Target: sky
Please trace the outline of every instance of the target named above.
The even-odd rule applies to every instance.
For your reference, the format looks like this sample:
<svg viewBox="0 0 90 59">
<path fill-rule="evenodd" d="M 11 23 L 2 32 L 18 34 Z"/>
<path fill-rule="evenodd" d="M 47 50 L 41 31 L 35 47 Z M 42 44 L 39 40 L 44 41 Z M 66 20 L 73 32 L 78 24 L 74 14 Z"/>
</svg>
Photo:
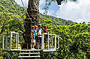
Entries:
<svg viewBox="0 0 90 59">
<path fill-rule="evenodd" d="M 89 8 L 90 4 L 90 0 L 78 0 L 77 2 L 69 1 L 66 3 L 64 2 L 63 1 L 61 5 L 57 5 L 57 2 L 52 2 L 50 6 L 49 5 L 49 9 L 47 14 L 58 18 L 66 19 L 67 20 L 71 20 L 78 23 L 85 22 L 87 23 L 90 22 L 90 6 Z M 45 6 L 45 0 L 40 0 L 40 8 L 39 9 L 40 13 L 44 14 L 42 13 L 44 13 L 43 7 Z M 28 3 L 28 0 L 22 0 L 24 3 L 24 7 L 27 7 Z M 15 0 L 17 3 L 18 4 L 21 6 L 23 6 L 21 2 L 21 0 Z"/>
</svg>

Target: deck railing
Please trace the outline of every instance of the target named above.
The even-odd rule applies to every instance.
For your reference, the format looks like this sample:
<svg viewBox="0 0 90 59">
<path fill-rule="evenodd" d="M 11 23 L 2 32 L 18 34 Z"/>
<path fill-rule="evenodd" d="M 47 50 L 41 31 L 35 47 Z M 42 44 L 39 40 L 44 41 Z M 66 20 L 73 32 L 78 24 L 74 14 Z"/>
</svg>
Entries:
<svg viewBox="0 0 90 59">
<path fill-rule="evenodd" d="M 49 34 L 49 32 L 47 33 L 43 33 L 42 36 L 42 41 L 41 39 L 42 43 L 41 44 L 42 48 L 40 48 L 46 51 L 49 50 L 56 51 L 56 48 L 59 48 L 59 36 L 56 36 L 56 34 Z M 6 50 L 7 48 L 8 47 L 9 50 L 19 50 L 18 46 L 19 44 L 19 33 L 17 32 L 11 32 L 9 37 L 11 38 L 9 39 L 8 40 L 8 36 L 3 35 L 3 50 Z M 47 40 L 47 42 L 45 45 L 45 40 Z M 10 45 L 8 46 L 6 45 Z M 46 49 L 45 46 L 46 45 Z M 5 37 L 6 37 L 6 38 L 5 39 Z M 13 48 L 14 47 L 16 48 Z"/>
</svg>

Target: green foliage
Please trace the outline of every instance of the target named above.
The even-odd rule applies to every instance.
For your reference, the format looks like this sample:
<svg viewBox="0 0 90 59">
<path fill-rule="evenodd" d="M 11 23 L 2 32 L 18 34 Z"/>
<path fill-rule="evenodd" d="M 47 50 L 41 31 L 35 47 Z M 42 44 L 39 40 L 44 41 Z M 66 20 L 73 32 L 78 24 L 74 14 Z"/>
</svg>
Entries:
<svg viewBox="0 0 90 59">
<path fill-rule="evenodd" d="M 73 24 L 75 23 L 72 24 L 68 26 L 64 25 L 66 26 L 58 26 L 56 27 L 57 29 L 56 28 L 55 33 L 59 34 L 60 38 L 60 50 L 59 48 L 60 53 L 59 51 L 57 55 L 59 55 L 63 58 L 70 58 L 68 57 L 73 58 L 73 54 L 75 59 L 76 56 L 76 58 L 80 58 L 81 59 L 82 56 L 85 56 L 89 59 L 90 54 L 89 48 L 90 50 L 90 43 L 89 45 L 90 41 L 90 32 L 88 32 L 88 28 L 89 26 L 88 25 L 84 23 L 80 24 Z M 87 56 L 88 54 L 89 56 Z"/>
<path fill-rule="evenodd" d="M 67 21 L 63 19 L 59 18 L 51 17 L 53 16 L 48 16 L 40 14 L 40 18 L 41 18 L 39 21 L 39 23 L 43 25 L 47 25 L 48 29 L 54 28 L 53 29 L 55 30 L 51 30 L 50 33 L 54 33 L 58 35 L 60 39 L 60 48 L 57 50 L 56 55 L 57 56 L 59 56 L 57 57 L 49 55 L 51 54 L 49 53 L 47 53 L 44 58 L 46 58 L 47 55 L 49 59 L 50 58 L 53 57 L 55 59 L 55 58 L 58 59 L 58 58 L 59 57 L 62 59 L 66 58 L 67 59 L 75 59 L 73 58 L 81 59 L 81 56 L 84 59 L 86 59 L 87 56 L 87 59 L 89 59 L 90 57 L 90 28 L 89 24 L 87 24 L 84 22 L 80 24 L 77 24 L 69 20 Z M 16 31 L 20 33 L 20 40 L 22 40 L 21 42 L 23 41 L 24 44 L 23 38 L 22 38 L 24 30 L 24 20 L 26 17 L 25 13 L 24 15 L 25 8 L 23 8 L 18 5 L 13 1 L 7 0 L 0 0 L 0 37 L 1 39 L 1 35 L 7 33 L 5 32 L 9 31 L 7 32 Z M 17 53 L 10 53 L 11 56 L 15 55 Z M 3 46 L 1 45 L 2 41 L 0 39 L 0 47 Z M 0 52 L 3 53 L 1 50 L 3 49 L 1 47 Z M 9 54 L 8 52 L 7 54 Z"/>
<path fill-rule="evenodd" d="M 13 14 L 14 13 L 0 12 L 1 19 L 0 19 L 0 27 L 1 29 L 0 32 L 1 32 L 2 29 L 2 26 L 4 28 L 4 31 L 22 31 L 23 32 L 24 29 L 23 27 L 24 26 L 23 22 L 24 22 L 24 18 L 23 17 L 21 17 L 22 15 Z M 4 26 L 4 27 L 3 26 Z"/>
</svg>

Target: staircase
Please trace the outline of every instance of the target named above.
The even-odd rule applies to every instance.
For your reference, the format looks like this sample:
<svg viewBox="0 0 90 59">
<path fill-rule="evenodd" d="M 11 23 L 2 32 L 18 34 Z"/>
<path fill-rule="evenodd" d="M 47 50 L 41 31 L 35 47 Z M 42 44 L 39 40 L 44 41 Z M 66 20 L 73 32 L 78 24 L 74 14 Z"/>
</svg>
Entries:
<svg viewBox="0 0 90 59">
<path fill-rule="evenodd" d="M 32 49 L 34 50 L 30 49 L 25 49 L 27 50 L 20 50 L 18 58 L 40 58 L 40 51 L 42 50 L 38 49 Z"/>
</svg>

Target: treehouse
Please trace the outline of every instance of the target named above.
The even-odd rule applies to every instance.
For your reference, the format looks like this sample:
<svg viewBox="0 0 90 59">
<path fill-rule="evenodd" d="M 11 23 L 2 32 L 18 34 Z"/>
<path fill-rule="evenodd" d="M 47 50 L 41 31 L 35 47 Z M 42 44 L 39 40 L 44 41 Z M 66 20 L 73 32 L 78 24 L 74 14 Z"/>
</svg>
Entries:
<svg viewBox="0 0 90 59">
<path fill-rule="evenodd" d="M 58 50 L 59 46 L 59 36 L 58 36 L 55 34 L 51 34 L 48 32 L 49 33 L 44 33 L 42 34 L 42 38 L 41 49 L 37 48 L 39 49 L 22 49 L 22 42 L 21 44 L 19 38 L 20 40 L 19 35 L 19 33 L 17 32 L 12 32 L 7 36 L 8 35 L 3 35 L 3 50 L 5 51 L 18 52 L 19 52 L 19 54 L 18 58 L 29 58 L 36 57 L 34 58 L 39 57 L 40 57 L 40 51 L 47 52 L 55 52 L 57 48 Z M 46 45 L 47 46 L 45 49 L 45 40 L 47 37 L 48 40 L 46 41 L 48 41 Z M 45 35 L 49 35 L 46 37 L 45 36 Z M 51 45 L 50 46 L 50 44 L 51 44 Z M 25 55 L 25 56 L 24 57 L 24 55 Z M 32 55 L 33 55 L 33 56 L 32 57 Z"/>
</svg>

